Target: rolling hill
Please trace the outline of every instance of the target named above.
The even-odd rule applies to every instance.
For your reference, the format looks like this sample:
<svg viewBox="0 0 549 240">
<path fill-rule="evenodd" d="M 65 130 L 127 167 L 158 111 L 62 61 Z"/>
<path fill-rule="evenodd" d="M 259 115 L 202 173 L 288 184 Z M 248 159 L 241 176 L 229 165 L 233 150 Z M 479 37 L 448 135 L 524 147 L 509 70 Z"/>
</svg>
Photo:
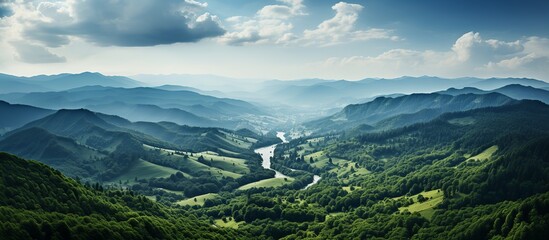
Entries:
<svg viewBox="0 0 549 240">
<path fill-rule="evenodd" d="M 7 102 L 0 101 L 0 115 L 2 116 L 0 119 L 0 136 L 6 132 L 13 130 L 26 124 L 30 122 L 44 117 L 55 112 L 52 110 L 44 109 L 25 105 L 15 104 L 11 104 Z"/>
<path fill-rule="evenodd" d="M 44 163 L 72 176 L 77 176 L 83 178 L 89 178 L 96 174 L 99 169 L 104 170 L 104 166 L 101 165 L 100 160 L 106 156 L 106 155 L 90 148 L 76 143 L 75 141 L 69 138 L 57 136 L 41 128 L 32 127 L 21 131 L 11 135 L 0 141 L 0 151 L 9 152 L 25 158 L 39 160 Z"/>
<path fill-rule="evenodd" d="M 115 102 L 115 103 L 100 105 L 90 105 L 85 108 L 90 109 L 90 110 L 107 114 L 123 116 L 130 121 L 136 121 L 157 122 L 168 121 L 183 125 L 202 127 L 213 127 L 213 126 L 230 128 L 235 127 L 229 123 L 231 122 L 215 121 L 208 118 L 198 116 L 187 111 L 176 108 L 162 108 L 155 105 L 143 104 L 127 104 L 120 102 Z"/>
<path fill-rule="evenodd" d="M 325 221 L 316 224 L 314 219 L 295 221 L 311 223 L 307 231 L 322 228 L 313 238 L 328 239 L 480 239 L 511 238 L 518 236 L 535 239 L 543 238 L 549 217 L 549 155 L 549 117 L 549 106 L 539 101 L 521 100 L 501 106 L 482 108 L 459 112 L 445 113 L 431 121 L 386 131 L 355 135 L 333 134 L 296 139 L 276 148 L 272 162 L 283 167 L 316 172 L 322 176 L 322 180 L 310 190 L 290 195 L 297 198 L 294 203 L 266 204 L 259 206 L 275 209 L 282 206 L 282 212 L 298 209 L 303 211 L 295 214 L 304 218 L 306 214 L 316 210 L 325 217 Z M 265 227 L 270 225 L 260 223 L 263 215 L 257 215 L 253 218 L 240 217 L 239 212 L 231 211 L 237 222 L 244 218 L 245 223 L 239 226 Z M 244 204 L 243 209 L 252 209 L 255 203 L 250 201 L 231 204 L 226 209 Z M 287 232 L 286 238 L 301 238 L 296 226 Z M 269 198 L 269 193 L 251 195 L 248 199 L 263 197 Z M 283 222 L 289 218 L 282 214 L 279 221 Z M 251 214 L 245 210 L 244 216 Z"/>
<path fill-rule="evenodd" d="M 465 78 L 449 79 L 429 76 L 413 77 L 404 76 L 399 78 L 391 79 L 365 79 L 357 81 L 338 80 L 290 81 L 286 81 L 264 82 L 265 86 L 259 91 L 266 101 L 277 102 L 299 107 L 309 107 L 318 108 L 341 107 L 350 104 L 359 102 L 363 99 L 367 99 L 371 97 L 398 93 L 402 94 L 423 93 L 427 93 L 444 90 L 450 88 L 456 88 L 473 87 L 485 90 L 489 90 L 502 87 L 511 84 L 519 84 L 538 88 L 545 87 L 549 87 L 549 83 L 535 79 L 519 78 L 492 78 L 488 79 L 474 78 Z"/>
<path fill-rule="evenodd" d="M 214 175 L 227 176 L 237 178 L 249 172 L 247 166 L 254 166 L 259 168 L 259 163 L 255 161 L 257 157 L 251 147 L 275 143 L 276 137 L 259 135 L 247 130 L 234 131 L 217 128 L 204 128 L 184 126 L 168 122 L 153 123 L 149 122 L 131 122 L 121 117 L 97 113 L 84 109 L 67 110 L 63 109 L 45 117 L 29 123 L 22 127 L 8 133 L 0 139 L 0 150 L 5 151 L 41 161 L 61 170 L 68 175 L 98 181 L 109 181 L 125 176 L 130 169 L 135 169 L 139 164 L 149 166 L 158 165 L 158 168 L 170 168 L 174 171 L 181 171 L 195 175 L 210 172 Z M 195 164 L 176 164 L 184 155 L 180 152 L 175 156 L 152 151 L 156 148 L 167 148 L 172 153 L 176 151 L 199 154 L 209 156 L 210 161 L 203 163 L 198 161 L 197 157 L 192 157 Z M 217 159 L 231 157 L 240 159 L 237 166 Z M 192 169 L 194 165 L 199 166 L 202 170 Z M 223 169 L 236 169 L 234 173 Z"/>
<path fill-rule="evenodd" d="M 480 94 L 466 94 L 454 96 L 435 93 L 429 94 L 412 94 L 394 98 L 380 97 L 370 102 L 362 104 L 355 104 L 347 106 L 341 111 L 329 117 L 309 122 L 304 125 L 318 131 L 342 130 L 358 126 L 362 124 L 373 125 L 380 123 L 380 128 L 386 128 L 397 127 L 430 120 L 445 112 L 463 111 L 478 108 L 494 106 L 498 106 L 510 103 L 513 99 L 498 93 Z"/>
<path fill-rule="evenodd" d="M 118 115 L 134 120 L 146 121 L 155 120 L 167 121 L 196 126 L 209 126 L 232 127 L 238 126 L 238 122 L 247 121 L 251 115 L 268 115 L 256 106 L 244 101 L 226 98 L 219 98 L 203 95 L 189 91 L 170 91 L 152 88 L 118 88 L 93 86 L 58 92 L 48 92 L 16 93 L 0 95 L 0 99 L 5 99 L 11 102 L 55 109 L 70 108 L 90 108 L 95 110 Z M 142 115 L 140 111 L 146 111 Z"/>
<path fill-rule="evenodd" d="M 81 239 L 179 239 L 183 238 L 200 239 L 246 238 L 244 234 L 228 229 L 221 229 L 213 227 L 205 221 L 183 211 L 176 212 L 172 209 L 160 204 L 155 203 L 141 195 L 137 196 L 131 191 L 105 190 L 97 184 L 92 187 L 83 185 L 67 177 L 45 165 L 34 161 L 29 161 L 4 153 L 0 153 L 0 224 L 0 233 L 8 239 L 69 239 L 74 238 Z"/>
</svg>

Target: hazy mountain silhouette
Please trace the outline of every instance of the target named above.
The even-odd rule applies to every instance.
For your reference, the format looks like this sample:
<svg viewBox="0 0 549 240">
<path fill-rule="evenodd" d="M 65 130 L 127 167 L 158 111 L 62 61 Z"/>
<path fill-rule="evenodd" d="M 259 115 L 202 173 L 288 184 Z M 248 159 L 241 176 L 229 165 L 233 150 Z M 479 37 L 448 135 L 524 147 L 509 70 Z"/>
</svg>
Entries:
<svg viewBox="0 0 549 240">
<path fill-rule="evenodd" d="M 124 87 L 128 88 L 133 87 L 143 86 L 144 84 L 135 80 L 121 76 L 106 76 L 100 73 L 88 72 L 82 72 L 84 73 L 73 74 L 63 73 L 65 74 L 49 75 L 39 75 L 31 77 L 20 77 L 4 74 L 0 74 L 0 93 L 23 92 L 32 92 L 57 91 L 86 86 L 95 85 L 110 87 Z"/>
<path fill-rule="evenodd" d="M 0 101 L 0 119 L 0 135 L 6 132 L 22 126 L 30 122 L 44 117 L 55 112 L 52 110 L 46 109 L 25 105 L 15 104 L 11 104 L 4 101 Z"/>
<path fill-rule="evenodd" d="M 322 131 L 348 129 L 363 124 L 374 125 L 383 120 L 381 128 L 393 127 L 397 127 L 430 120 L 445 112 L 463 111 L 478 108 L 503 105 L 511 102 L 515 100 L 498 93 L 480 94 L 464 94 L 455 96 L 435 93 L 429 94 L 414 94 L 393 98 L 383 97 L 379 97 L 368 103 L 348 105 L 340 112 L 329 117 L 309 122 L 305 124 L 308 128 L 319 129 Z M 386 119 L 397 116 L 398 119 L 386 120 Z"/>
<path fill-rule="evenodd" d="M 470 87 L 459 89 L 451 88 L 447 90 L 438 92 L 442 94 L 457 95 L 468 93 L 476 93 L 478 94 L 494 92 L 500 93 L 515 99 L 520 100 L 526 99 L 533 100 L 537 100 L 541 101 L 545 103 L 549 103 L 549 91 L 542 89 L 536 88 L 529 86 L 525 86 L 518 84 L 513 84 L 492 90 L 487 91 L 474 88 Z"/>
</svg>

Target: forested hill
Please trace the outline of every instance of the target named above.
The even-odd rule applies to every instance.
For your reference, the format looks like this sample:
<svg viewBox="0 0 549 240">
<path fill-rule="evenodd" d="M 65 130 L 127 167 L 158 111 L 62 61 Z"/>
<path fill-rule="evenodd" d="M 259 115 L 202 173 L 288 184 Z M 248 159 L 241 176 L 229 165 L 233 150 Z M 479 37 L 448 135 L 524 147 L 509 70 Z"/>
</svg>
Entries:
<svg viewBox="0 0 549 240">
<path fill-rule="evenodd" d="M 393 128 L 431 120 L 443 113 L 447 112 L 464 111 L 472 109 L 494 106 L 501 106 L 513 102 L 514 100 L 504 95 L 498 93 L 478 94 L 465 94 L 454 96 L 436 93 L 428 94 L 412 94 L 393 98 L 389 97 L 379 97 L 370 102 L 359 104 L 355 104 L 349 105 L 339 112 L 329 117 L 305 123 L 308 128 L 321 132 L 326 132 L 347 129 L 364 124 L 375 126 L 382 128 Z"/>
<path fill-rule="evenodd" d="M 543 239 L 549 235 L 549 113 L 549 106 L 537 101 L 522 101 L 507 105 L 445 114 L 435 120 L 389 131 L 364 134 L 359 136 L 329 135 L 294 140 L 277 148 L 272 163 L 277 170 L 282 171 L 288 168 L 314 172 L 322 177 L 320 182 L 306 191 L 296 192 L 287 192 L 280 205 L 283 213 L 291 210 L 299 210 L 304 217 L 309 212 L 316 214 L 307 220 L 289 220 L 309 223 L 308 228 L 300 232 L 298 225 L 286 224 L 277 230 L 284 232 L 287 239 L 520 239 Z M 251 230 L 277 226 L 269 220 L 261 225 L 246 217 L 248 212 L 240 211 Z M 324 221 L 318 222 L 311 219 L 323 217 Z M 270 197 L 269 193 L 262 193 L 262 197 Z"/>
<path fill-rule="evenodd" d="M 84 186 L 71 179 L 65 177 L 59 172 L 47 166 L 37 162 L 24 160 L 5 153 L 0 153 L 0 223 L 0 235 L 2 239 L 232 239 L 239 239 L 245 237 L 236 232 L 229 229 L 221 229 L 213 227 L 205 221 L 194 216 L 182 210 L 173 210 L 158 204 L 142 196 L 135 195 L 131 192 L 115 190 L 106 190 L 98 185 L 90 186 Z"/>
</svg>

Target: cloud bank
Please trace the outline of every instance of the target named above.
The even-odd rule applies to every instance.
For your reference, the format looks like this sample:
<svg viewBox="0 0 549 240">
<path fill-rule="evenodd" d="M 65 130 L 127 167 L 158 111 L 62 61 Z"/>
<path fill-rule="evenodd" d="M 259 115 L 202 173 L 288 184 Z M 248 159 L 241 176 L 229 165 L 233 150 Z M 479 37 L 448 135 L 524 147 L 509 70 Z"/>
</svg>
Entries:
<svg viewBox="0 0 549 240">
<path fill-rule="evenodd" d="M 106 0 L 96 0 L 92 1 L 77 0 L 69 2 L 59 2 L 55 3 L 45 2 L 39 3 L 35 10 L 43 17 L 30 21 L 30 26 L 24 29 L 24 36 L 42 43 L 50 47 L 55 47 L 69 43 L 68 38 L 73 36 L 78 37 L 97 44 L 107 46 L 150 46 L 183 42 L 195 42 L 202 39 L 221 35 L 225 32 L 220 26 L 216 17 L 206 12 L 200 13 L 207 5 L 195 1 L 165 0 L 160 1 L 152 0 L 135 1 L 129 0 L 110 1 Z"/>
<path fill-rule="evenodd" d="M 66 62 L 66 58 L 52 53 L 46 49 L 38 45 L 35 45 L 20 41 L 16 42 L 11 42 L 12 46 L 16 49 L 18 54 L 16 57 L 19 61 L 36 64 L 43 63 L 57 63 Z"/>
<path fill-rule="evenodd" d="M 0 2 L 0 25 L 8 26 L 7 39 L 16 51 L 18 60 L 30 63 L 63 62 L 64 58 L 51 53 L 52 48 L 58 48 L 69 44 L 76 38 L 101 46 L 143 47 L 177 43 L 196 42 L 206 38 L 221 36 L 225 33 L 218 18 L 206 11 L 208 4 L 192 0 L 144 0 L 140 1 L 126 0 L 100 0 L 88 1 L 84 0 L 56 1 L 4 1 Z M 39 60 L 32 60 L 31 55 L 33 51 Z"/>
<path fill-rule="evenodd" d="M 301 0 L 278 0 L 282 4 L 267 5 L 256 12 L 255 16 L 251 17 L 237 16 L 231 17 L 226 20 L 230 25 L 232 30 L 219 38 L 219 42 L 231 45 L 243 45 L 267 43 L 280 43 L 295 39 L 291 31 L 295 26 L 288 20 L 294 17 L 306 15 L 305 8 Z"/>
<path fill-rule="evenodd" d="M 323 21 L 314 29 L 306 29 L 301 33 L 294 32 L 294 27 L 290 20 L 295 17 L 307 15 L 305 11 L 306 7 L 301 0 L 278 0 L 281 4 L 265 6 L 256 13 L 254 17 L 235 16 L 227 19 L 231 30 L 219 38 L 220 42 L 231 45 L 270 44 L 277 44 L 284 45 L 293 44 L 321 46 L 328 46 L 357 41 L 363 41 L 375 39 L 383 39 L 398 40 L 399 38 L 393 35 L 391 30 L 377 28 L 373 28 L 365 30 L 355 30 L 363 5 L 341 2 L 337 3 L 331 7 L 335 13 L 334 17 Z"/>
<path fill-rule="evenodd" d="M 320 63 L 313 63 L 312 67 L 338 72 L 344 71 L 356 73 L 356 77 L 361 76 L 372 76 L 395 77 L 402 75 L 436 75 L 453 77 L 466 75 L 487 76 L 531 76 L 543 78 L 549 75 L 549 39 L 537 37 L 529 37 L 511 42 L 492 39 L 483 39 L 478 32 L 468 32 L 458 38 L 448 51 L 436 51 L 430 50 L 420 51 L 409 49 L 392 49 L 375 56 L 363 56 L 337 57 L 329 58 Z"/>
<path fill-rule="evenodd" d="M 304 30 L 302 41 L 307 44 L 328 45 L 332 45 L 355 41 L 362 41 L 374 39 L 387 39 L 398 40 L 397 36 L 391 36 L 391 31 L 383 29 L 355 30 L 356 23 L 363 8 L 363 6 L 356 4 L 351 4 L 343 2 L 340 2 L 331 7 L 336 13 L 333 18 L 324 21 L 318 25 L 316 29 L 308 30 Z"/>
</svg>

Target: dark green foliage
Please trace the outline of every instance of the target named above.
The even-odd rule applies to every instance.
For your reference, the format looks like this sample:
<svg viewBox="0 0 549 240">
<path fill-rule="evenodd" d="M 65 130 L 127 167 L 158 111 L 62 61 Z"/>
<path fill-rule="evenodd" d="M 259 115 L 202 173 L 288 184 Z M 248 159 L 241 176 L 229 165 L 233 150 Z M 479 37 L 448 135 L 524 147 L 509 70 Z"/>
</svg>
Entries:
<svg viewBox="0 0 549 240">
<path fill-rule="evenodd" d="M 178 172 L 166 178 L 138 180 L 131 192 L 104 188 L 98 184 L 85 187 L 38 163 L 26 162 L 5 154 L 0 189 L 0 233 L 10 232 L 13 238 L 38 238 L 70 236 L 74 238 L 114 239 L 129 238 L 171 238 L 338 239 L 544 239 L 549 233 L 549 106 L 536 101 L 521 101 L 503 106 L 444 114 L 433 121 L 376 133 L 327 135 L 310 142 L 303 138 L 279 145 L 272 160 L 272 167 L 296 180 L 290 184 L 276 188 L 254 188 L 244 191 L 235 190 L 238 186 L 261 179 L 273 177 L 274 172 L 261 169 L 259 156 L 251 154 L 248 162 L 251 172 L 238 179 L 226 178 L 217 179 L 202 173 L 182 168 L 181 161 L 191 161 L 181 156 L 162 155 L 153 150 L 140 154 L 154 163 L 187 172 L 192 178 Z M 150 201 L 136 193 L 156 194 L 159 201 L 168 204 L 184 197 L 179 194 L 158 192 L 158 188 L 183 190 L 186 197 L 217 191 L 220 196 L 205 201 L 203 206 L 168 207 Z M 431 203 L 434 191 L 442 202 L 427 212 L 413 212 L 413 205 L 420 203 Z M 228 223 L 233 220 L 239 224 L 238 230 L 210 227 L 214 219 Z M 121 167 L 127 162 L 129 149 L 120 148 L 114 151 Z M 499 149 L 483 160 L 467 160 L 472 157 L 494 146 Z M 326 165 L 318 168 L 317 160 L 306 155 L 322 150 Z M 302 188 L 311 181 L 313 174 L 321 175 L 322 180 L 308 189 Z M 456 124 L 456 119 L 473 119 L 466 124 Z M 209 159 L 200 158 L 200 163 L 210 164 Z M 137 147 L 130 141 L 121 146 Z M 405 197 L 418 194 L 416 201 Z M 251 132 L 241 130 L 241 134 L 252 136 Z"/>
<path fill-rule="evenodd" d="M 87 188 L 70 179 L 65 177 L 59 172 L 37 162 L 26 161 L 4 153 L 0 153 L 0 233 L 3 239 L 19 239 L 40 238 L 65 239 L 71 238 L 78 239 L 195 239 L 199 238 L 214 239 L 239 238 L 243 237 L 232 231 L 213 228 L 203 221 L 184 211 L 176 211 L 157 204 L 142 196 L 136 196 L 132 192 L 115 190 L 103 190 L 98 185 L 92 188 Z"/>
</svg>

